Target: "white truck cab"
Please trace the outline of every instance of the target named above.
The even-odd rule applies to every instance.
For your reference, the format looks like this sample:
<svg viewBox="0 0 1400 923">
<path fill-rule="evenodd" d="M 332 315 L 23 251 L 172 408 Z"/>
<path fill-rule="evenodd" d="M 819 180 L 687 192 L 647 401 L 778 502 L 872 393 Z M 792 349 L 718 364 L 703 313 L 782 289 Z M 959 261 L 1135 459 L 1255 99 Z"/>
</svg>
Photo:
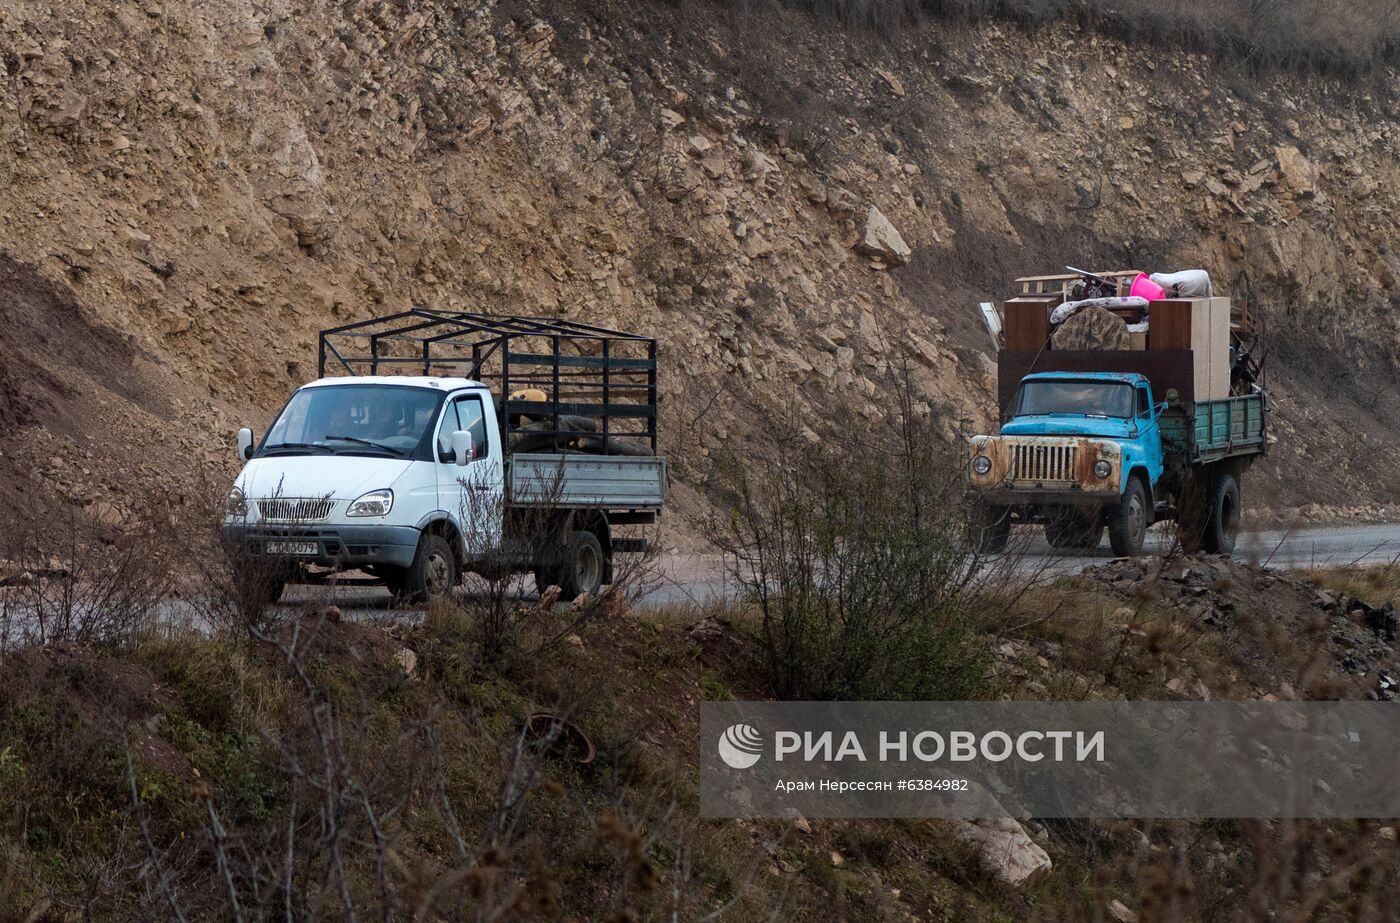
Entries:
<svg viewBox="0 0 1400 923">
<path fill-rule="evenodd" d="M 247 462 L 228 497 L 229 528 L 258 543 L 263 554 L 284 555 L 300 563 L 369 569 L 409 596 L 439 596 L 451 588 L 459 569 L 448 554 L 460 561 L 489 552 L 500 543 L 501 518 L 478 513 L 503 506 L 503 451 L 491 393 L 482 383 L 456 378 L 368 376 L 320 380 L 297 390 L 256 448 L 248 429 L 239 433 L 239 451 Z M 462 542 L 455 550 L 419 541 L 434 525 L 445 525 L 444 537 Z M 463 496 L 469 490 L 488 493 L 495 504 Z"/>
<path fill-rule="evenodd" d="M 619 444 L 606 436 L 593 453 L 578 449 L 590 431 L 592 417 L 563 414 L 584 437 L 576 439 L 561 422 L 561 410 L 586 413 L 591 406 L 537 390 L 515 394 L 514 401 L 501 401 L 484 382 L 469 377 L 350 375 L 320 379 L 295 390 L 261 441 L 248 428 L 238 431 L 238 454 L 245 463 L 228 496 L 223 536 L 249 560 L 272 566 L 275 596 L 284 582 L 358 569 L 390 587 L 398 595 L 419 601 L 447 595 L 463 573 L 489 563 L 534 574 L 538 586 L 560 585 L 562 598 L 597 592 L 610 580 L 613 553 L 644 550 L 634 541 L 614 537 L 614 526 L 654 522 L 665 496 L 666 460 L 653 454 L 607 454 Z M 531 508 L 549 526 L 530 535 L 512 535 L 513 514 Z M 579 358 L 557 353 L 556 368 Z"/>
</svg>

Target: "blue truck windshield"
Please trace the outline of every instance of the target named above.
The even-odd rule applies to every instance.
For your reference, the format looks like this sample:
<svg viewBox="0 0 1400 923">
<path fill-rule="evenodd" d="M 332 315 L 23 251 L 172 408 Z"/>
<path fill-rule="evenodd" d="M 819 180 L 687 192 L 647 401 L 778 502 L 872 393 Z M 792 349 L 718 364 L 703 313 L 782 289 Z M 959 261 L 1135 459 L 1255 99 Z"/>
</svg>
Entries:
<svg viewBox="0 0 1400 923">
<path fill-rule="evenodd" d="M 364 384 L 304 388 L 296 392 L 270 430 L 259 454 L 380 454 L 406 457 L 414 454 L 430 425 L 443 398 L 440 392 L 422 388 Z"/>
<path fill-rule="evenodd" d="M 1037 380 L 1023 382 L 1014 403 L 1013 416 L 1071 414 L 1129 418 L 1134 414 L 1134 390 L 1131 385 L 1113 382 L 1064 380 Z"/>
</svg>

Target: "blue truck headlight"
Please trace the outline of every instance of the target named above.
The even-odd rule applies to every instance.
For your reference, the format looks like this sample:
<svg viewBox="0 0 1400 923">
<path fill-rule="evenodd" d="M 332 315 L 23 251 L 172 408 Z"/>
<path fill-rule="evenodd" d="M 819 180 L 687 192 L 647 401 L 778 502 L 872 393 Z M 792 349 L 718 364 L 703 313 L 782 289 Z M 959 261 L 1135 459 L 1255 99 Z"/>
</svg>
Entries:
<svg viewBox="0 0 1400 923">
<path fill-rule="evenodd" d="M 984 476 L 990 472 L 992 467 L 991 459 L 985 455 L 977 455 L 972 462 L 972 468 L 975 474 Z"/>
<path fill-rule="evenodd" d="M 1095 463 L 1093 470 L 1096 477 L 1100 479 L 1105 479 L 1109 477 L 1112 472 L 1112 465 L 1106 460 L 1100 460 Z"/>
<path fill-rule="evenodd" d="M 386 489 L 381 489 L 368 492 L 353 501 L 350 505 L 345 515 L 349 517 L 362 517 L 383 516 L 388 514 L 392 508 L 394 498 L 392 490 Z"/>
</svg>

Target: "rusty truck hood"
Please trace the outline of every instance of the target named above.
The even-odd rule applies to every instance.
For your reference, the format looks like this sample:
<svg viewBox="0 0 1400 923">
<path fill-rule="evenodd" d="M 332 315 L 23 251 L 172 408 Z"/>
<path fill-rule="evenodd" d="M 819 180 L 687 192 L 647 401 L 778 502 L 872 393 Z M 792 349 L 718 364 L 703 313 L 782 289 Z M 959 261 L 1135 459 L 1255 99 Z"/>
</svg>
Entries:
<svg viewBox="0 0 1400 923">
<path fill-rule="evenodd" d="M 1132 420 L 1117 418 L 1058 415 L 1037 415 L 1018 417 L 1003 424 L 1000 431 L 1002 435 L 1029 436 L 1085 436 L 1118 439 L 1135 439 Z"/>
</svg>

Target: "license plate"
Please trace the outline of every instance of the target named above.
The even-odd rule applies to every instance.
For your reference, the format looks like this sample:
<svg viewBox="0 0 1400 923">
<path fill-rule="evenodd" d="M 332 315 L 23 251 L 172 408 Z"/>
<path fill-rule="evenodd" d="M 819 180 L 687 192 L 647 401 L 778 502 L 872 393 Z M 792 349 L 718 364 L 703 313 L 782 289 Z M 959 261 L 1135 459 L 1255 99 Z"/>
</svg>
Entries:
<svg viewBox="0 0 1400 923">
<path fill-rule="evenodd" d="M 306 556 L 314 556 L 319 554 L 319 546 L 318 542 L 300 541 L 268 541 L 266 545 L 267 554 Z"/>
</svg>

